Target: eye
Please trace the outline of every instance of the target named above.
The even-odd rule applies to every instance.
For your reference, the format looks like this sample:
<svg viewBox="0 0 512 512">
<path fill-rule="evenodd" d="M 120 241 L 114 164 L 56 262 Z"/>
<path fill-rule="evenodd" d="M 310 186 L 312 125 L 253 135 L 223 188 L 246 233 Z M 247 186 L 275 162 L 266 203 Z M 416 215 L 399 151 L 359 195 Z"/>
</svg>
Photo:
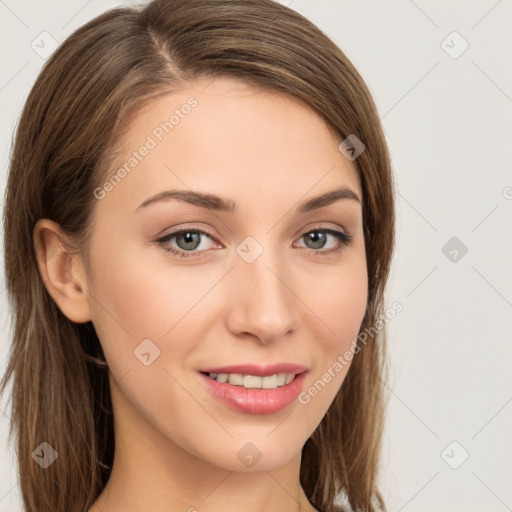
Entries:
<svg viewBox="0 0 512 512">
<path fill-rule="evenodd" d="M 350 244 L 352 241 L 353 237 L 347 233 L 329 228 L 316 227 L 301 236 L 300 240 L 304 239 L 306 248 L 311 250 L 319 255 L 329 254 L 339 251 Z M 325 247 L 329 245 L 329 237 L 331 237 L 330 247 L 325 250 L 320 251 L 317 249 L 325 249 Z"/>
<path fill-rule="evenodd" d="M 212 247 L 204 247 L 203 237 L 205 237 L 212 241 L 212 237 L 207 233 L 201 230 L 183 229 L 168 234 L 156 241 L 164 250 L 173 254 L 179 257 L 188 257 L 193 255 L 198 252 L 202 252 Z M 169 243 L 174 239 L 177 246 L 176 247 Z M 197 251 L 195 250 L 201 248 L 202 250 Z"/>
</svg>

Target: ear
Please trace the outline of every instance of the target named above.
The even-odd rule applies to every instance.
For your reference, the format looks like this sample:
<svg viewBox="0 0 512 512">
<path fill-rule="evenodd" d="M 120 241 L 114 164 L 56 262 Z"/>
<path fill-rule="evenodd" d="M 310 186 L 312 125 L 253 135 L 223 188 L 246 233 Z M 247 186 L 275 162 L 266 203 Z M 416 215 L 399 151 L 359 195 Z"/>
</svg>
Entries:
<svg viewBox="0 0 512 512">
<path fill-rule="evenodd" d="M 91 320 L 91 314 L 86 276 L 81 255 L 72 249 L 59 225 L 48 219 L 39 219 L 36 224 L 33 233 L 33 239 L 38 265 L 45 287 L 64 315 L 73 322 L 83 323 Z"/>
</svg>

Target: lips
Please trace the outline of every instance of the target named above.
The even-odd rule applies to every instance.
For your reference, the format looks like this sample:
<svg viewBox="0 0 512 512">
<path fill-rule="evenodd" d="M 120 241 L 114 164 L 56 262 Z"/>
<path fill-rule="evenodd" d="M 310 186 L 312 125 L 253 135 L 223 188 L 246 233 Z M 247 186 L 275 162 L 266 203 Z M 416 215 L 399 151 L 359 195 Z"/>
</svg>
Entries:
<svg viewBox="0 0 512 512">
<path fill-rule="evenodd" d="M 238 411 L 250 414 L 274 414 L 295 402 L 302 389 L 309 370 L 306 366 L 292 363 L 278 363 L 276 364 L 263 366 L 252 364 L 235 365 L 229 366 L 206 368 L 198 373 L 207 390 L 218 400 L 229 407 Z M 267 377 L 277 374 L 288 374 L 295 377 L 280 387 L 272 389 L 250 389 L 245 387 L 224 382 L 219 382 L 209 376 L 211 374 L 225 374 L 242 376 Z"/>
<path fill-rule="evenodd" d="M 200 370 L 201 373 L 232 374 L 237 374 L 258 376 L 262 377 L 269 376 L 280 373 L 290 373 L 299 374 L 308 370 L 308 366 L 286 362 L 284 363 L 278 363 L 269 365 L 243 364 L 228 366 L 216 367 L 212 367 Z"/>
<path fill-rule="evenodd" d="M 215 398 L 229 407 L 240 412 L 256 415 L 264 415 L 276 413 L 287 407 L 295 402 L 303 387 L 308 372 L 303 372 L 295 377 L 293 381 L 286 385 L 275 389 L 246 389 L 242 387 L 231 385 L 227 383 L 220 383 L 201 373 L 199 375 L 205 386 Z"/>
</svg>

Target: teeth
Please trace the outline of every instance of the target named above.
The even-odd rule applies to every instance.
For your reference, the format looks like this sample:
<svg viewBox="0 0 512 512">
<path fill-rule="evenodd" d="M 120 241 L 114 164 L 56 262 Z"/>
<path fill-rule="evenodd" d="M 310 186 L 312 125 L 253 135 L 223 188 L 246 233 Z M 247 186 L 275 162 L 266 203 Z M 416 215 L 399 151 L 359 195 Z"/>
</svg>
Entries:
<svg viewBox="0 0 512 512">
<path fill-rule="evenodd" d="M 261 382 L 261 387 L 264 389 L 272 389 L 277 388 L 277 375 L 278 374 L 270 376 L 262 377 Z"/>
<path fill-rule="evenodd" d="M 262 377 L 248 375 L 244 375 L 246 376 L 243 376 L 243 387 L 248 388 L 261 388 L 262 386 Z"/>
<path fill-rule="evenodd" d="M 249 375 L 235 374 L 224 374 L 208 373 L 209 377 L 221 383 L 228 383 L 232 385 L 244 387 L 250 389 L 254 388 L 265 389 L 274 389 L 290 383 L 295 378 L 295 374 L 291 373 L 281 373 L 263 377 Z"/>
<path fill-rule="evenodd" d="M 244 376 L 240 374 L 229 374 L 228 379 L 228 383 L 232 385 L 243 385 L 244 381 Z"/>
<path fill-rule="evenodd" d="M 286 374 L 286 378 L 285 383 L 286 384 L 290 383 L 293 379 L 294 377 L 294 375 L 290 374 Z"/>
</svg>

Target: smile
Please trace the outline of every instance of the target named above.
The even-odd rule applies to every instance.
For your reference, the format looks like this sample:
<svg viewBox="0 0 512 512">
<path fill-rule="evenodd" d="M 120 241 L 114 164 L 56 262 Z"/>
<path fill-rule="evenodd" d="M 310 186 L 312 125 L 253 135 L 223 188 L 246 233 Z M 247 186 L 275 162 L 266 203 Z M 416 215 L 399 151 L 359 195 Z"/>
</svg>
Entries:
<svg viewBox="0 0 512 512">
<path fill-rule="evenodd" d="M 232 409 L 249 414 L 272 414 L 284 409 L 296 401 L 303 388 L 308 371 L 297 374 L 283 372 L 262 377 L 253 375 L 235 374 L 219 374 L 207 372 L 199 372 L 198 374 L 206 386 L 207 390 L 220 402 Z"/>
</svg>

